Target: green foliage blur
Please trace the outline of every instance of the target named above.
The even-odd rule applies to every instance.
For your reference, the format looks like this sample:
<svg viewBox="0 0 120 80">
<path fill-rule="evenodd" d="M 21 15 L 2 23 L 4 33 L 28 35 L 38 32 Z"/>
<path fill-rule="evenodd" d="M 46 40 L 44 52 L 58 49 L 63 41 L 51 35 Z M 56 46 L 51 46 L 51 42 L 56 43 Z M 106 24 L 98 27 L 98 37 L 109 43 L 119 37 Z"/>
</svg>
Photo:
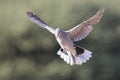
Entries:
<svg viewBox="0 0 120 80">
<path fill-rule="evenodd" d="M 120 0 L 65 0 L 0 0 L 0 80 L 120 80 Z M 102 19 L 99 24 L 95 25 L 93 30 L 88 37 L 83 40 L 76 43 L 77 44 L 93 52 L 93 57 L 86 63 L 80 66 L 71 66 L 67 64 L 56 54 L 59 48 L 60 48 L 57 42 L 52 34 L 46 30 L 41 28 L 37 25 L 31 22 L 26 15 L 26 11 L 30 9 L 43 19 L 48 25 L 53 27 L 54 28 L 60 27 L 61 29 L 66 30 L 71 28 L 94 15 L 100 9 L 104 7 L 105 8 L 105 12 Z"/>
</svg>

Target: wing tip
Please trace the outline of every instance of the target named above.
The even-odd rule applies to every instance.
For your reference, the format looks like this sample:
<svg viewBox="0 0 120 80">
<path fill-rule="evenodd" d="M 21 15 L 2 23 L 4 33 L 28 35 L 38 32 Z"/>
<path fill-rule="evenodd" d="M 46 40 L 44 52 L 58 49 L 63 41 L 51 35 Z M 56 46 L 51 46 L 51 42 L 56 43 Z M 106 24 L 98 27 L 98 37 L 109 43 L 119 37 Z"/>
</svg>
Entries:
<svg viewBox="0 0 120 80">
<path fill-rule="evenodd" d="M 99 11 L 103 13 L 105 10 L 105 8 L 101 8 Z"/>
<path fill-rule="evenodd" d="M 27 16 L 30 17 L 35 16 L 35 13 L 33 12 L 31 12 L 33 11 L 28 9 L 26 12 Z"/>
<path fill-rule="evenodd" d="M 105 12 L 105 8 L 101 8 L 97 13 L 98 16 L 99 14 L 102 18 L 103 13 Z"/>
</svg>

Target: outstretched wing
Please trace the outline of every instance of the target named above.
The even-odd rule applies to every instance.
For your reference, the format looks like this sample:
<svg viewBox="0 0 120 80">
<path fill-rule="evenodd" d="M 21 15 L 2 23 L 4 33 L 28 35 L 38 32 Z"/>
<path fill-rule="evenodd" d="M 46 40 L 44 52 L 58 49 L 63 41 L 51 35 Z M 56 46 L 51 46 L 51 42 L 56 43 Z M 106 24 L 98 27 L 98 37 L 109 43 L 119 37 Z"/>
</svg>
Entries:
<svg viewBox="0 0 120 80">
<path fill-rule="evenodd" d="M 98 23 L 99 23 L 100 20 L 104 12 L 104 9 L 102 9 L 98 11 L 94 16 L 87 20 L 78 25 L 71 29 L 67 31 L 66 31 L 71 39 L 74 41 L 78 41 L 86 37 L 91 31 L 93 27 L 91 26 L 93 26 Z"/>
<path fill-rule="evenodd" d="M 36 14 L 29 10 L 29 11 L 26 12 L 27 15 L 30 20 L 39 25 L 39 26 L 48 30 L 53 34 L 55 33 L 55 30 L 47 25 L 46 23 L 39 18 Z"/>
</svg>

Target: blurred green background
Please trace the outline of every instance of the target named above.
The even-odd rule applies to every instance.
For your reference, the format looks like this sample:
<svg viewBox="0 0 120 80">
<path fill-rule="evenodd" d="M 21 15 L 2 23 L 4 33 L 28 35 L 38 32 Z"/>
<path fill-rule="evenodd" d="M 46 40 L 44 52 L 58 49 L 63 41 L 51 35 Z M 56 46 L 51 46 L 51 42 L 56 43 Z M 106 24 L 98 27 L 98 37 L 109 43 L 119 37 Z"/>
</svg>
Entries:
<svg viewBox="0 0 120 80">
<path fill-rule="evenodd" d="M 120 80 L 120 0 L 84 0 L 0 0 L 0 80 Z M 26 15 L 25 12 L 29 9 L 33 11 L 45 21 L 48 25 L 53 27 L 54 28 L 60 27 L 62 29 L 66 30 L 71 28 L 83 21 L 86 20 L 95 14 L 99 9 L 103 8 L 104 7 L 106 9 L 102 19 L 100 23 L 95 26 L 93 30 L 88 37 L 81 41 L 76 43 L 83 47 L 92 51 L 93 52 L 93 56 L 86 64 L 79 66 L 71 66 L 67 64 L 56 54 L 59 48 L 60 48 L 57 42 L 52 34 L 46 30 L 43 29 L 39 27 L 35 24 L 30 21 Z"/>
</svg>

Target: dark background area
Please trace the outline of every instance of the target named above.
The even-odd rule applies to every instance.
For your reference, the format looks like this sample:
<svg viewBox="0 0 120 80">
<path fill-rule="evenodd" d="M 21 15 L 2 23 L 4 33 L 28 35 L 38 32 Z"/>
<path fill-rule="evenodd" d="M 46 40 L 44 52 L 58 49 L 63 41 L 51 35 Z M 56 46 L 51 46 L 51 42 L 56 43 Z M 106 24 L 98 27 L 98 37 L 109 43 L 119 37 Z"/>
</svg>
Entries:
<svg viewBox="0 0 120 80">
<path fill-rule="evenodd" d="M 120 0 L 112 0 L 114 1 L 106 0 L 52 0 L 0 0 L 0 80 L 120 80 L 120 4 Z M 88 37 L 76 43 L 77 44 L 93 52 L 93 57 L 86 63 L 80 66 L 71 66 L 66 63 L 56 54 L 59 48 L 60 48 L 57 42 L 52 34 L 46 30 L 45 30 L 41 28 L 37 25 L 31 22 L 26 15 L 25 12 L 29 9 L 33 11 L 45 21 L 48 25 L 53 27 L 54 28 L 60 27 L 61 29 L 66 30 L 71 28 L 94 15 L 100 9 L 104 7 L 105 8 L 105 12 L 102 19 L 99 24 L 95 25 L 93 30 Z"/>
</svg>

